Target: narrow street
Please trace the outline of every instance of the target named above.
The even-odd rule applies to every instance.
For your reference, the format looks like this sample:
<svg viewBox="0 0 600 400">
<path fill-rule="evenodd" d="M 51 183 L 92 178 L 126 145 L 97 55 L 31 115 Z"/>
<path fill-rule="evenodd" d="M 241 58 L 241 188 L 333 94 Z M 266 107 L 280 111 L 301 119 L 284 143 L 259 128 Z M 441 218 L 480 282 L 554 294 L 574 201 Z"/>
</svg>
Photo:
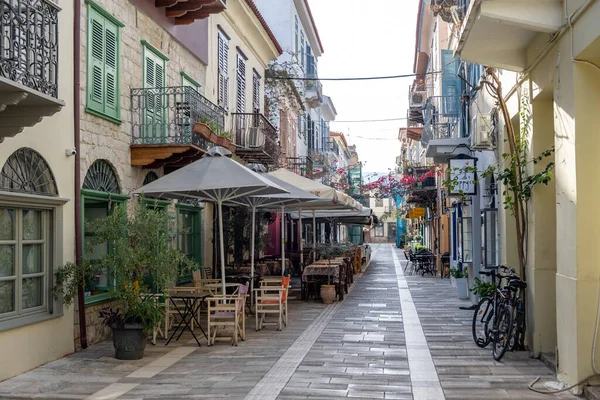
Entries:
<svg viewBox="0 0 600 400">
<path fill-rule="evenodd" d="M 458 309 L 467 302 L 457 300 L 455 290 L 448 281 L 437 278 L 403 275 L 404 258 L 401 252 L 390 245 L 374 245 L 372 261 L 364 273 L 356 279 L 350 293 L 343 302 L 326 306 L 322 303 L 290 301 L 290 324 L 281 333 L 269 328 L 255 333 L 252 316 L 247 320 L 248 339 L 235 347 L 223 343 L 210 347 L 195 347 L 188 336 L 166 347 L 163 341 L 147 346 L 144 360 L 127 362 L 113 359 L 112 342 L 106 342 L 0 383 L 0 399 L 42 398 L 81 399 L 275 399 L 340 398 L 345 397 L 375 399 L 526 399 L 577 398 L 568 394 L 545 396 L 529 391 L 526 385 L 538 376 L 551 380 L 554 374 L 540 361 L 528 358 L 527 353 L 509 353 L 502 362 L 495 362 L 488 349 L 477 349 L 471 338 L 471 312 Z"/>
</svg>

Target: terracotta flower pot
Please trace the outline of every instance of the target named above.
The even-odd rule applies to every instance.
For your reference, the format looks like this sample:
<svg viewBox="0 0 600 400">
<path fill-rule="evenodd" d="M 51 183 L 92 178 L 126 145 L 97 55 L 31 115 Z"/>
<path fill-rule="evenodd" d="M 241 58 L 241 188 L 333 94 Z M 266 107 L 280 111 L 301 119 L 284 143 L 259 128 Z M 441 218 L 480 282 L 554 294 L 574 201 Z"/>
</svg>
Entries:
<svg viewBox="0 0 600 400">
<path fill-rule="evenodd" d="M 218 139 L 217 133 L 210 131 L 210 135 L 208 139 L 210 142 L 216 144 Z"/>
<path fill-rule="evenodd" d="M 335 289 L 335 285 L 322 285 L 321 288 L 320 292 L 321 298 L 324 304 L 331 304 L 335 301 L 336 293 Z"/>
<path fill-rule="evenodd" d="M 231 141 L 229 141 L 227 147 L 230 152 L 235 153 L 236 149 L 237 151 L 237 146 Z"/>
<path fill-rule="evenodd" d="M 210 140 L 211 132 L 212 132 L 208 126 L 208 125 L 198 122 L 195 125 L 194 130 L 199 134 L 205 139 Z"/>
</svg>

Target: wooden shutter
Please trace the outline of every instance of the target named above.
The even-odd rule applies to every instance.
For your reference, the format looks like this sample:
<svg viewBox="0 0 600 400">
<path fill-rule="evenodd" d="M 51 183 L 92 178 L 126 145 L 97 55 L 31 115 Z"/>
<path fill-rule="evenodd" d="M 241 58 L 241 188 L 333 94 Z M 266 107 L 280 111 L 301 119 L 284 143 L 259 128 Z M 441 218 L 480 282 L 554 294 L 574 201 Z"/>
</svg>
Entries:
<svg viewBox="0 0 600 400">
<path fill-rule="evenodd" d="M 106 89 L 105 94 L 105 111 L 107 114 L 117 116 L 118 114 L 118 96 L 119 96 L 117 84 L 118 76 L 117 77 L 118 55 L 118 29 L 115 25 L 107 23 L 105 27 L 106 40 L 105 41 L 105 85 Z"/>
<path fill-rule="evenodd" d="M 224 35 L 220 31 L 218 34 L 218 104 L 225 109 L 228 110 L 228 84 L 229 80 L 228 77 L 228 41 Z"/>
<path fill-rule="evenodd" d="M 260 113 L 260 75 L 255 71 L 254 70 L 253 77 L 253 112 L 256 113 Z"/>
<path fill-rule="evenodd" d="M 237 54 L 237 93 L 236 104 L 238 113 L 244 113 L 246 104 L 246 83 L 245 78 L 246 70 L 245 59 L 241 54 Z"/>
<path fill-rule="evenodd" d="M 104 20 L 97 12 L 90 8 L 89 11 L 89 22 L 88 27 L 89 31 L 88 40 L 88 88 L 88 107 L 100 112 L 104 112 L 104 99 L 105 97 L 104 88 Z"/>
<path fill-rule="evenodd" d="M 163 131 L 162 122 L 163 124 L 164 110 L 163 111 L 164 102 L 163 95 L 161 90 L 146 90 L 146 99 L 145 116 L 147 130 L 146 132 L 148 136 L 159 136 Z M 165 87 L 164 60 L 157 56 L 147 48 L 144 49 L 144 89 L 160 88 Z"/>
</svg>

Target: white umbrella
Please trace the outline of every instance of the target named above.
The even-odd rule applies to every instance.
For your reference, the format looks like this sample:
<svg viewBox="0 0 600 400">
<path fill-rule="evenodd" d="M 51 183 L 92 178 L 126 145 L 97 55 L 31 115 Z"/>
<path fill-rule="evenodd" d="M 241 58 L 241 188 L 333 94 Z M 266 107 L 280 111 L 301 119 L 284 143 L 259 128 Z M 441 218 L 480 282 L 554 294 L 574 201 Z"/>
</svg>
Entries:
<svg viewBox="0 0 600 400">
<path fill-rule="evenodd" d="M 226 202 L 252 195 L 270 195 L 287 193 L 287 191 L 260 175 L 231 159 L 232 153 L 221 147 L 213 147 L 199 160 L 160 178 L 137 190 L 133 193 L 182 200 L 188 199 L 214 202 L 218 208 L 221 272 L 223 294 L 226 294 L 225 275 L 225 260 L 222 205 Z"/>
<path fill-rule="evenodd" d="M 285 206 L 313 200 L 318 200 L 318 197 L 286 182 L 267 174 L 267 170 L 262 165 L 254 164 L 248 168 L 274 184 L 286 190 L 288 193 L 273 194 L 269 195 L 248 196 L 241 198 L 232 200 L 227 203 L 238 205 L 243 205 L 251 207 L 252 213 L 251 246 L 250 254 L 251 264 L 251 299 L 253 295 L 254 281 L 254 263 L 255 241 L 255 216 L 257 208 L 275 208 L 281 205 L 282 217 L 285 211 Z M 283 223 L 283 217 L 282 220 L 282 276 L 285 268 L 285 257 Z"/>
</svg>

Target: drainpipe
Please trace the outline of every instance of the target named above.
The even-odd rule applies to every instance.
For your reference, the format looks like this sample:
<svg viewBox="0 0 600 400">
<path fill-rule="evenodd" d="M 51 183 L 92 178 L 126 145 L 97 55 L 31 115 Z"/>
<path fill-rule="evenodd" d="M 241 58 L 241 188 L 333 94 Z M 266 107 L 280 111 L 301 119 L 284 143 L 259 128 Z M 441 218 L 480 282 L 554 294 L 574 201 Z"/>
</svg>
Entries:
<svg viewBox="0 0 600 400">
<path fill-rule="evenodd" d="M 83 259 L 82 248 L 82 218 L 81 189 L 80 134 L 80 73 L 81 43 L 80 39 L 81 31 L 81 0 L 74 0 L 74 25 L 73 29 L 74 39 L 73 49 L 74 65 L 74 97 L 73 101 L 74 107 L 74 145 L 76 150 L 74 171 L 75 223 L 75 260 L 77 265 L 81 265 Z M 83 349 L 88 348 L 85 312 L 84 288 L 81 282 L 78 288 L 78 312 L 80 332 L 80 344 Z"/>
</svg>

